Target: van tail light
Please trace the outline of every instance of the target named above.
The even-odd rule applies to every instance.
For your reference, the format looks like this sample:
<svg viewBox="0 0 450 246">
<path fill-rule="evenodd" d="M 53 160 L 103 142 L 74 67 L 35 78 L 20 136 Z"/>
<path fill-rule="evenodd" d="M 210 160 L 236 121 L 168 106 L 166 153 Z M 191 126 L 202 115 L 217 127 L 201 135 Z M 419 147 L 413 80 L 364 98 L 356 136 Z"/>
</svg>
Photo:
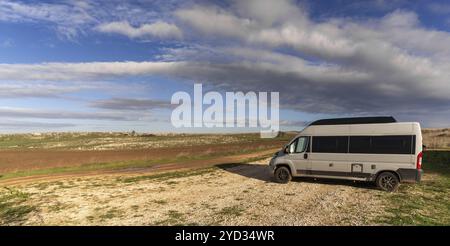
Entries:
<svg viewBox="0 0 450 246">
<path fill-rule="evenodd" d="M 417 161 L 416 166 L 417 169 L 421 169 L 422 167 L 422 162 L 423 152 L 420 152 L 417 157 Z"/>
</svg>

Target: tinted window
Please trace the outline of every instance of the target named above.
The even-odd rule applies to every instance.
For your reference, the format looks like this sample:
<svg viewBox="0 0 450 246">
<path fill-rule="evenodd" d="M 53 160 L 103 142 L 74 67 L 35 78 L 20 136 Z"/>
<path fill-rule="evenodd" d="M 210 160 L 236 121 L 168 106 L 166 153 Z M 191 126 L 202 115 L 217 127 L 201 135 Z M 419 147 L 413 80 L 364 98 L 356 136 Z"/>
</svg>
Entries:
<svg viewBox="0 0 450 246">
<path fill-rule="evenodd" d="M 348 145 L 348 137 L 346 136 L 320 136 L 318 137 L 313 137 L 312 148 L 312 152 L 327 153 L 347 153 Z"/>
<path fill-rule="evenodd" d="M 410 136 L 374 136 L 372 137 L 371 148 L 371 153 L 395 154 L 409 154 L 411 153 L 411 149 L 412 137 Z"/>
<path fill-rule="evenodd" d="M 409 136 L 351 136 L 350 138 L 349 153 L 361 153 L 384 154 L 409 154 L 414 153 L 414 149 L 413 142 L 414 136 L 407 135 Z"/>
<path fill-rule="evenodd" d="M 370 136 L 350 136 L 350 142 L 349 149 L 349 153 L 371 153 L 370 146 L 371 139 Z"/>
</svg>

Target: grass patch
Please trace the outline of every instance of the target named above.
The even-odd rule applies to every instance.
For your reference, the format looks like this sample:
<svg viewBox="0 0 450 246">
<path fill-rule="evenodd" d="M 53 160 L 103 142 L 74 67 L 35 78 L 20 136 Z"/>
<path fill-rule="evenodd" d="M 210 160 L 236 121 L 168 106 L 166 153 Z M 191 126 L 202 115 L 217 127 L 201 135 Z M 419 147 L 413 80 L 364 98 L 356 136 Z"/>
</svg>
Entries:
<svg viewBox="0 0 450 246">
<path fill-rule="evenodd" d="M 3 225 L 15 224 L 19 224 L 24 221 L 27 215 L 31 212 L 35 210 L 35 207 L 26 204 L 29 198 L 29 194 L 14 189 L 6 188 L 4 189 L 8 190 L 0 195 L 0 224 Z"/>
<path fill-rule="evenodd" d="M 62 211 L 66 209 L 68 209 L 72 206 L 68 204 L 63 204 L 59 202 L 56 203 L 58 204 L 53 205 L 48 207 L 48 211 L 53 212 L 58 212 Z"/>
<path fill-rule="evenodd" d="M 169 210 L 168 215 L 171 219 L 178 220 L 182 219 L 183 215 L 183 214 L 175 210 Z"/>
<path fill-rule="evenodd" d="M 103 214 L 98 217 L 102 220 L 111 219 L 119 217 L 123 217 L 121 216 L 125 213 L 124 212 L 116 208 L 113 208 L 109 210 L 104 214 Z"/>
<path fill-rule="evenodd" d="M 182 225 L 185 220 L 184 215 L 181 213 L 175 210 L 169 210 L 166 215 L 168 216 L 168 218 L 164 220 L 156 222 L 155 224 L 158 225 Z"/>
<path fill-rule="evenodd" d="M 153 202 L 157 204 L 164 205 L 168 203 L 166 200 L 154 200 Z"/>
<path fill-rule="evenodd" d="M 60 167 L 21 171 L 6 173 L 0 178 L 0 180 L 22 177 L 42 175 L 49 175 L 58 174 L 75 173 L 102 170 L 106 171 L 111 170 L 118 170 L 128 168 L 149 167 L 157 163 L 163 162 L 166 160 L 157 160 L 153 161 L 127 161 L 107 163 L 100 163 L 86 164 L 77 166 L 65 167 Z"/>
<path fill-rule="evenodd" d="M 397 193 L 386 193 L 381 196 L 386 200 L 386 209 L 387 215 L 378 219 L 378 223 L 397 225 L 450 225 L 450 151 L 428 151 L 424 153 L 423 165 L 425 177 L 420 184 L 402 184 Z"/>
<path fill-rule="evenodd" d="M 140 176 L 123 178 L 118 178 L 118 182 L 119 181 L 126 183 L 132 183 L 141 181 L 145 180 L 149 180 L 164 181 L 175 178 L 180 178 L 194 176 L 200 175 L 212 172 L 218 169 L 211 167 L 209 168 L 205 168 L 190 170 L 184 171 L 180 171 L 166 172 L 158 174 Z"/>
<path fill-rule="evenodd" d="M 242 215 L 245 210 L 241 206 L 237 206 L 237 205 L 235 206 L 231 206 L 222 208 L 221 210 L 217 212 L 217 216 L 218 215 L 226 217 L 237 217 Z"/>
</svg>

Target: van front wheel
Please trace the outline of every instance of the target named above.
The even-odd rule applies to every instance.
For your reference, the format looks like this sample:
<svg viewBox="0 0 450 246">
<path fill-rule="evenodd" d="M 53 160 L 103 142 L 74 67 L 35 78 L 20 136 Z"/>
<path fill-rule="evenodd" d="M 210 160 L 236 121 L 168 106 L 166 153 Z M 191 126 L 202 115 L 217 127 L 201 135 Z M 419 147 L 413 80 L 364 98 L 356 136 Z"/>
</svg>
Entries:
<svg viewBox="0 0 450 246">
<path fill-rule="evenodd" d="M 289 169 L 287 167 L 283 166 L 281 166 L 276 169 L 274 174 L 276 182 L 285 184 L 289 182 L 292 178 L 292 176 Z"/>
<path fill-rule="evenodd" d="M 376 183 L 378 187 L 382 190 L 390 192 L 396 191 L 400 183 L 398 177 L 394 174 L 390 172 L 382 172 L 377 178 Z"/>
</svg>

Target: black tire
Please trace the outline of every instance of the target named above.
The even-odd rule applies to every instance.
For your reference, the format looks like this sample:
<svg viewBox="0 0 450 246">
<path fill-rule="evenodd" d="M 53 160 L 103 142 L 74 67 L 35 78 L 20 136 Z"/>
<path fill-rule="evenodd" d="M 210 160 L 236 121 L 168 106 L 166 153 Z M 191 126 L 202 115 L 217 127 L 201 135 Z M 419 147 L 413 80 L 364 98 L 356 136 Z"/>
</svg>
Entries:
<svg viewBox="0 0 450 246">
<path fill-rule="evenodd" d="M 398 177 L 394 173 L 388 172 L 384 172 L 380 174 L 379 174 L 376 180 L 376 185 L 382 190 L 390 192 L 393 192 L 397 190 L 400 184 L 400 181 Z"/>
<path fill-rule="evenodd" d="M 291 173 L 289 169 L 290 168 L 284 167 L 286 166 L 281 166 L 276 169 L 274 173 L 274 177 L 276 182 L 279 183 L 285 184 L 291 181 L 292 177 Z"/>
</svg>

